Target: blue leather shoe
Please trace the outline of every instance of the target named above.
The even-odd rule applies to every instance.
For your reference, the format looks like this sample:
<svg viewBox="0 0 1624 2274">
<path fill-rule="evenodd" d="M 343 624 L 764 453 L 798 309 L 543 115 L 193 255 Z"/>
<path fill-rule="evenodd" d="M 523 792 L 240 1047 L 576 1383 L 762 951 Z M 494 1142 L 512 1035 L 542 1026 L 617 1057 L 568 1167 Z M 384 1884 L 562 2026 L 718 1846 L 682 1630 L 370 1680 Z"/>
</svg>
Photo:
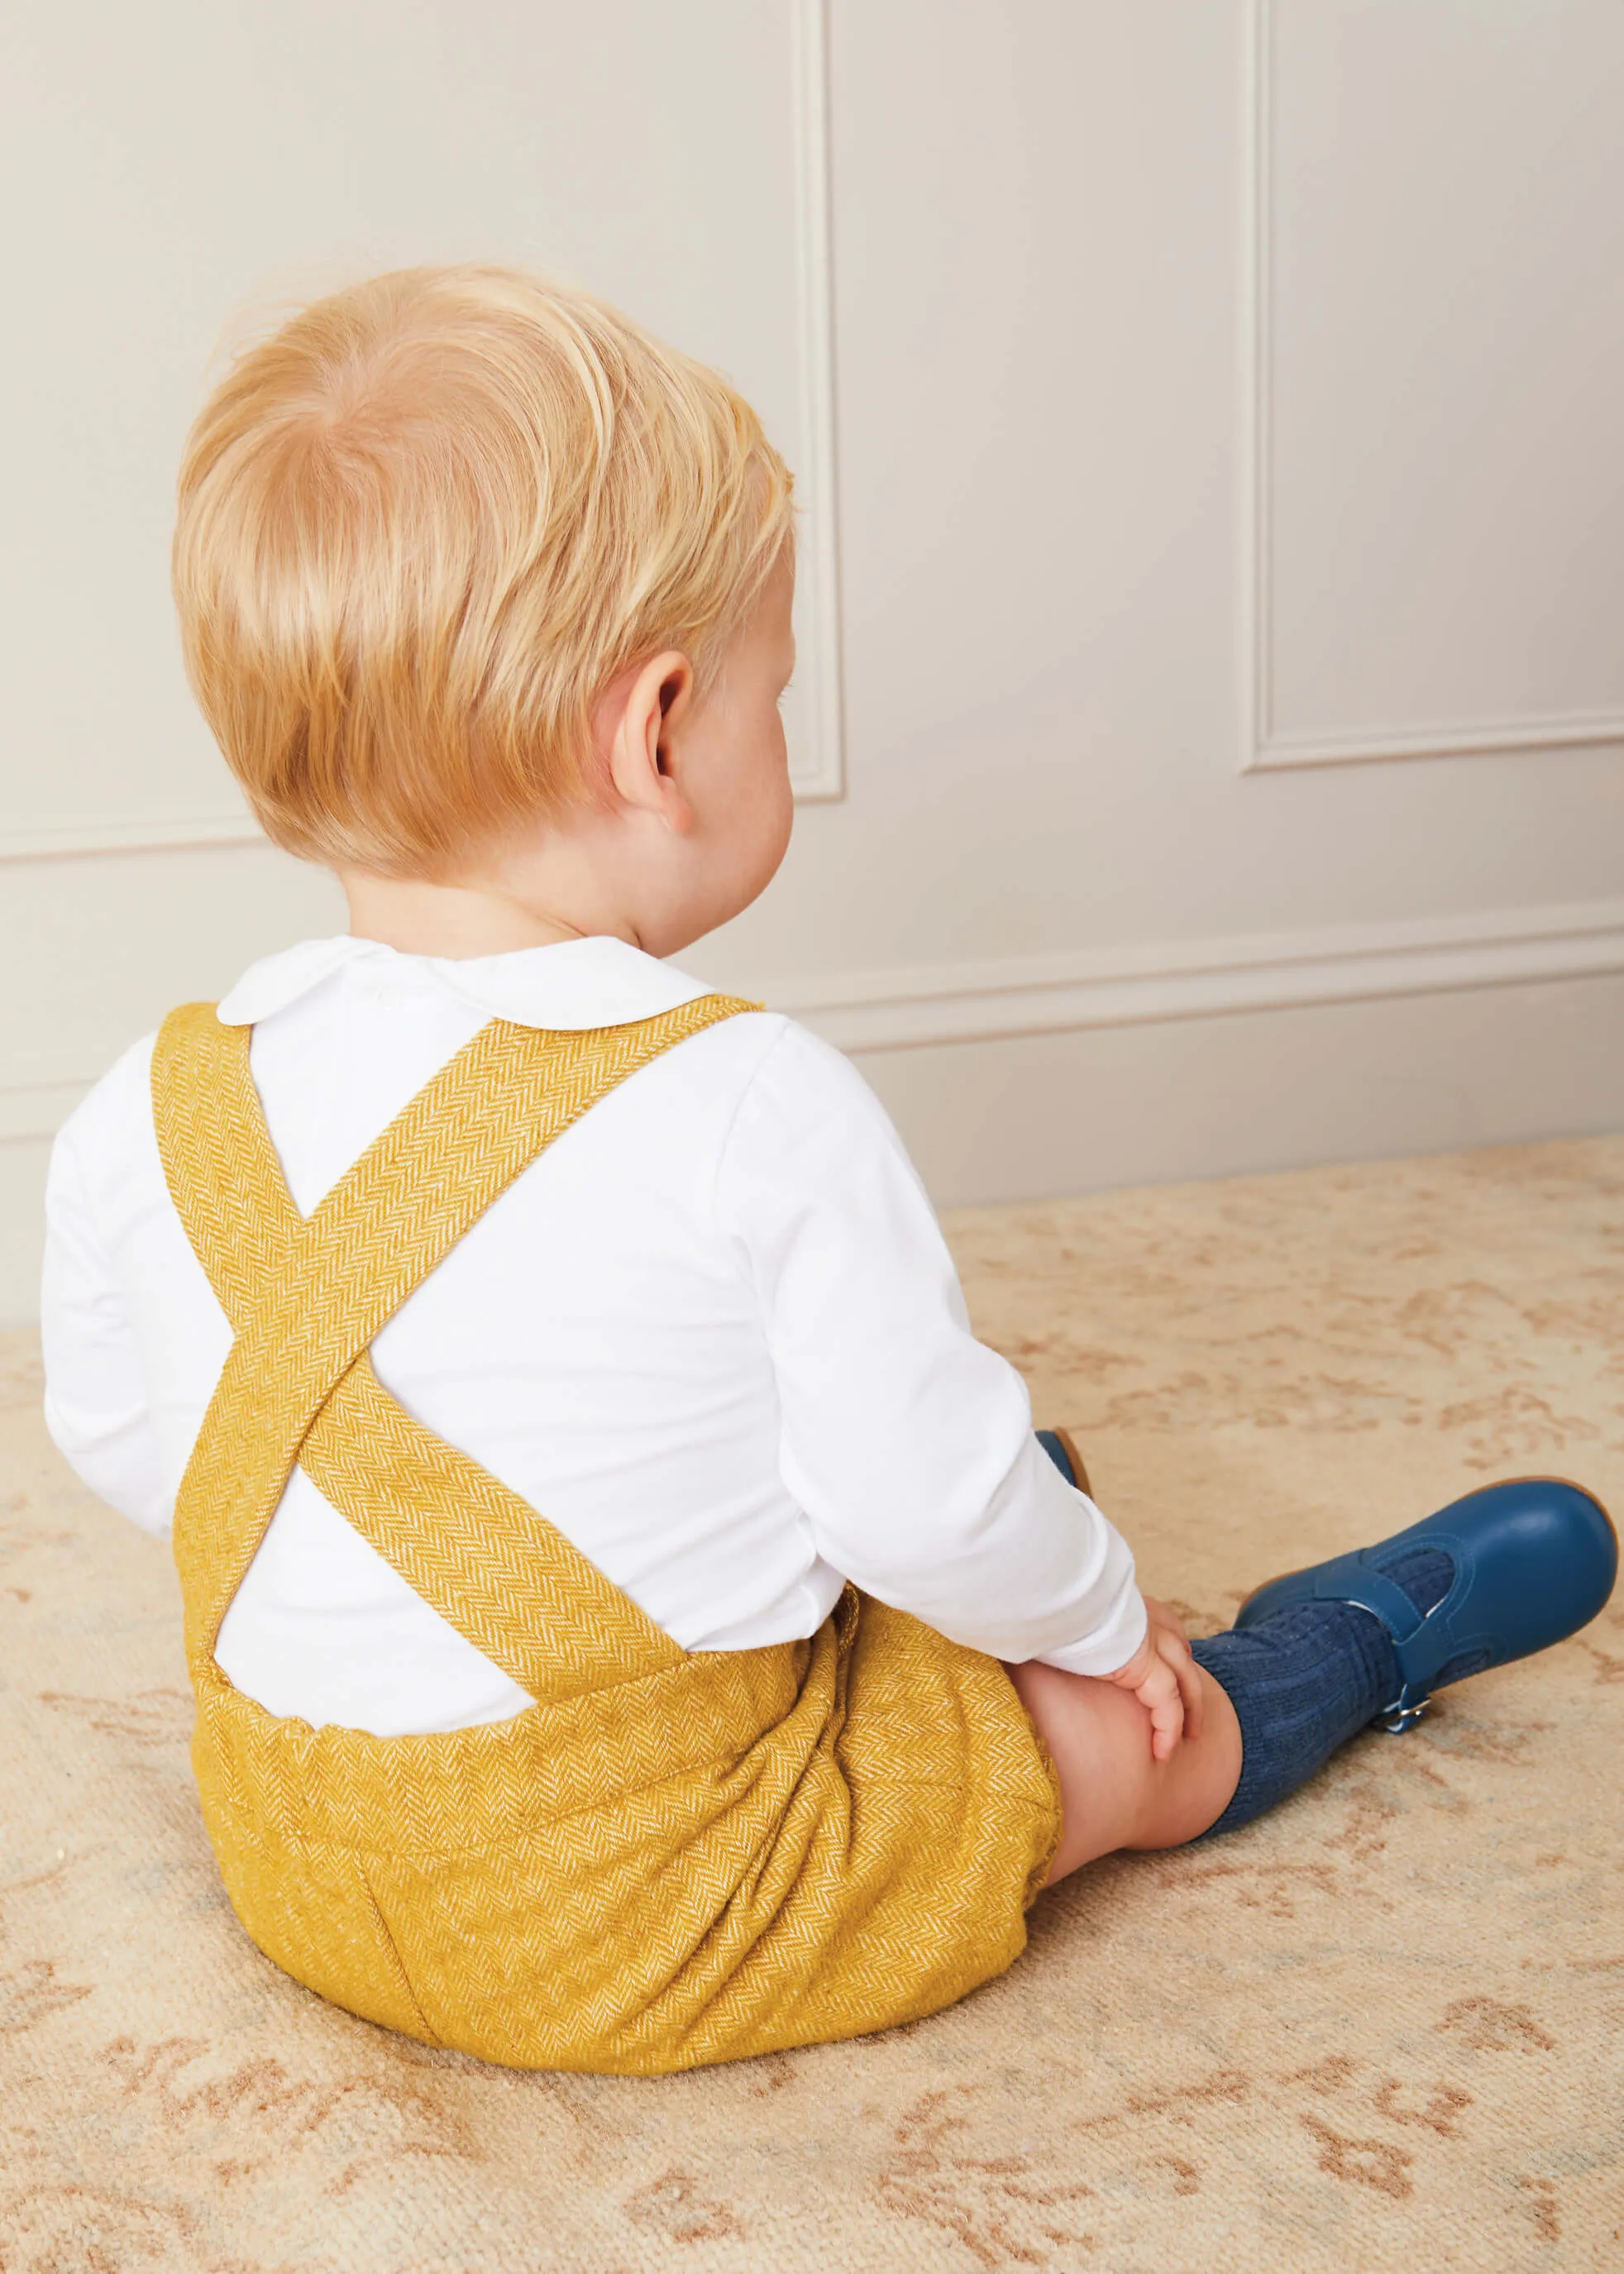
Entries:
<svg viewBox="0 0 1624 2274">
<path fill-rule="evenodd" d="M 1039 1429 L 1034 1434 L 1046 1454 L 1068 1483 L 1087 1495 L 1090 1490 L 1086 1471 L 1080 1454 L 1069 1431 L 1063 1429 Z"/>
<path fill-rule="evenodd" d="M 1274 1612 L 1308 1602 L 1335 1600 L 1359 1606 L 1380 1619 L 1392 1638 L 1402 1680 L 1398 1695 L 1380 1718 L 1389 1731 L 1402 1732 L 1421 1717 L 1439 1677 L 1456 1660 L 1471 1660 L 1462 1672 L 1479 1671 L 1527 1656 L 1570 1636 L 1599 1613 L 1612 1593 L 1620 1562 L 1617 1534 L 1607 1512 L 1592 1495 L 1562 1480 L 1530 1479 L 1505 1481 L 1477 1490 L 1382 1542 L 1271 1581 L 1245 1600 L 1234 1623 L 1238 1630 L 1252 1626 Z M 1454 1580 L 1441 1600 L 1423 1616 L 1402 1586 L 1381 1572 L 1406 1549 L 1440 1549 L 1454 1564 Z"/>
</svg>

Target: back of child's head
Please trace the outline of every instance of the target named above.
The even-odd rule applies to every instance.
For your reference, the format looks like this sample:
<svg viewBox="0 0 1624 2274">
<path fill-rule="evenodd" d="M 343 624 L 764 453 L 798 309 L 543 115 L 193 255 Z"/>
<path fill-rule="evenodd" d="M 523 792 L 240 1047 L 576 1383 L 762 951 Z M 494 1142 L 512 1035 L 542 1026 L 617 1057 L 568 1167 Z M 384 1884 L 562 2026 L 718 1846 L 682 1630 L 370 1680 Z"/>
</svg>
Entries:
<svg viewBox="0 0 1624 2274">
<path fill-rule="evenodd" d="M 485 839 L 598 794 L 591 747 L 593 701 L 621 668 L 669 647 L 688 654 L 702 688 L 767 581 L 791 531 L 790 478 L 752 410 L 718 375 L 658 343 L 605 304 L 503 269 L 465 267 L 397 271 L 314 303 L 238 358 L 192 425 L 181 470 L 173 571 L 188 674 L 204 714 L 269 837 L 305 858 L 402 876 L 440 873 Z"/>
</svg>

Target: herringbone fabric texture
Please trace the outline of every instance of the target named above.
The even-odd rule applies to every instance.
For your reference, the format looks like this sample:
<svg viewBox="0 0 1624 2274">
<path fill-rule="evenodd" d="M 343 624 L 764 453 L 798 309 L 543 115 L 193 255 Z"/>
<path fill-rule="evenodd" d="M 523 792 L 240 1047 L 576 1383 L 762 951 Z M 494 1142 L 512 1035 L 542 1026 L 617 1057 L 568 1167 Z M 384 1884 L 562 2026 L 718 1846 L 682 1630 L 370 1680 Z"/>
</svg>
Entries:
<svg viewBox="0 0 1624 2274">
<path fill-rule="evenodd" d="M 154 1120 L 169 1191 L 236 1336 L 177 1496 L 174 1535 L 199 1713 L 192 1751 L 205 1818 L 236 1912 L 259 1946 L 300 1981 L 354 2012 L 423 2039 L 517 2066 L 651 2074 L 868 2031 L 937 2010 L 1011 1963 L 1059 1828 L 1051 1770 L 1001 1667 L 853 1590 L 809 1640 L 740 1653 L 685 1653 L 533 1509 L 407 1414 L 380 1385 L 367 1357 L 371 1337 L 505 1186 L 600 1096 L 665 1050 L 749 1005 L 714 996 L 630 1027 L 549 1035 L 494 1020 L 443 1069 L 305 1220 L 287 1193 L 249 1072 L 249 1036 L 195 1004 L 170 1015 L 154 1056 Z M 296 1464 L 423 1596 L 538 1701 L 510 1722 L 396 1739 L 276 1718 L 234 1689 L 213 1659 L 218 1629 Z"/>
</svg>

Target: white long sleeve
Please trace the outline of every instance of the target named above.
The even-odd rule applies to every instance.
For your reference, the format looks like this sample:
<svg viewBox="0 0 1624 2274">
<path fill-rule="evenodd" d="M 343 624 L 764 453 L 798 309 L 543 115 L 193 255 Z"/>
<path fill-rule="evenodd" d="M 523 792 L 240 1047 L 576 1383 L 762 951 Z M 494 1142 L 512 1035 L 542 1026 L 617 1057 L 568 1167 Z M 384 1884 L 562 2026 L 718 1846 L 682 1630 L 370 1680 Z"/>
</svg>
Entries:
<svg viewBox="0 0 1624 2274">
<path fill-rule="evenodd" d="M 919 1182 L 882 1111 L 849 1063 L 779 1016 L 734 1017 L 657 1059 L 598 1104 L 508 1188 L 378 1335 L 373 1362 L 395 1397 L 546 1516 L 685 1648 L 741 1649 L 813 1632 L 848 1578 L 974 1647 L 1103 1674 L 1131 1657 L 1145 1627 L 1128 1550 L 1091 1502 L 1067 1487 L 1035 1445 L 1021 1379 L 971 1335 L 951 1261 Z M 164 1186 L 152 1123 L 148 1043 L 129 1051 L 64 1126 L 52 1157 L 43 1303 L 49 1429 L 91 1487 L 147 1528 L 162 1532 L 231 1336 Z M 371 942 L 312 941 L 254 968 L 220 1006 L 223 1020 L 253 1026 L 252 1067 L 296 1205 L 306 1213 L 440 1065 L 493 1015 L 542 1028 L 590 1028 L 650 1016 L 706 990 L 618 941 L 595 939 L 462 963 L 402 956 Z M 391 1735 L 504 1718 L 529 1702 L 507 1675 L 430 1608 L 297 1470 L 222 1626 L 215 1653 L 232 1682 L 274 1712 Z"/>
<path fill-rule="evenodd" d="M 1107 1674 L 1125 1663 L 1144 1633 L 1145 1616 L 1128 1548 L 1089 1499 L 1068 1487 L 1034 1440 L 1027 1390 L 1012 1367 L 974 1337 L 954 1267 L 916 1171 L 878 1102 L 846 1058 L 788 1021 L 743 1097 L 719 1180 L 721 1211 L 756 1286 L 779 1399 L 781 1470 L 826 1560 L 866 1590 L 967 1645 L 1011 1660 L 1041 1657 L 1080 1673 Z"/>
<path fill-rule="evenodd" d="M 54 1147 L 47 1184 L 48 1239 L 42 1304 L 42 1330 L 47 1375 L 45 1416 L 50 1434 L 90 1488 L 144 1529 L 161 1536 L 168 1532 L 174 1498 L 153 1422 L 139 1344 L 117 1278 L 100 1242 L 95 1219 L 86 1195 L 79 1152 L 70 1142 Z"/>
</svg>

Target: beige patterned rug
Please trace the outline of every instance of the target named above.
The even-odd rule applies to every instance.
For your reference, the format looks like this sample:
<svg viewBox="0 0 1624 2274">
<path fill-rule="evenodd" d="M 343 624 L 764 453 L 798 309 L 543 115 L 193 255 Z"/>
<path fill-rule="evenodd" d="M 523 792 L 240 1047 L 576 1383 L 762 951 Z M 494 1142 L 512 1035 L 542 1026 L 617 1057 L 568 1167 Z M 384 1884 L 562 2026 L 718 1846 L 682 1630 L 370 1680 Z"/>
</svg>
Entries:
<svg viewBox="0 0 1624 2274">
<path fill-rule="evenodd" d="M 1029 1952 L 1011 1974 L 949 2014 L 878 2039 L 658 2082 L 512 2074 L 418 2048 L 325 2007 L 273 1970 L 243 1939 L 218 1891 L 189 1784 L 176 1591 L 165 1553 L 79 1491 L 43 1438 L 31 1345 L 4 1344 L 0 1470 L 0 2266 L 5 2274 L 518 2274 L 518 2270 L 1053 2270 L 1139 2272 L 1624 2269 L 1624 1612 L 1553 1654 L 1450 1692 L 1420 1733 L 1364 1738 L 1293 1804 L 1221 1846 L 1098 1867 L 1040 1903 Z M 1256 1579 L 1388 1530 L 1492 1475 L 1554 1469 L 1624 1504 L 1624 1141 L 1597 1141 L 959 1215 L 950 1225 L 981 1329 L 1027 1371 L 1039 1413 L 1083 1434 L 1099 1495 L 1139 1546 L 1144 1577 L 1211 1630 Z"/>
</svg>

